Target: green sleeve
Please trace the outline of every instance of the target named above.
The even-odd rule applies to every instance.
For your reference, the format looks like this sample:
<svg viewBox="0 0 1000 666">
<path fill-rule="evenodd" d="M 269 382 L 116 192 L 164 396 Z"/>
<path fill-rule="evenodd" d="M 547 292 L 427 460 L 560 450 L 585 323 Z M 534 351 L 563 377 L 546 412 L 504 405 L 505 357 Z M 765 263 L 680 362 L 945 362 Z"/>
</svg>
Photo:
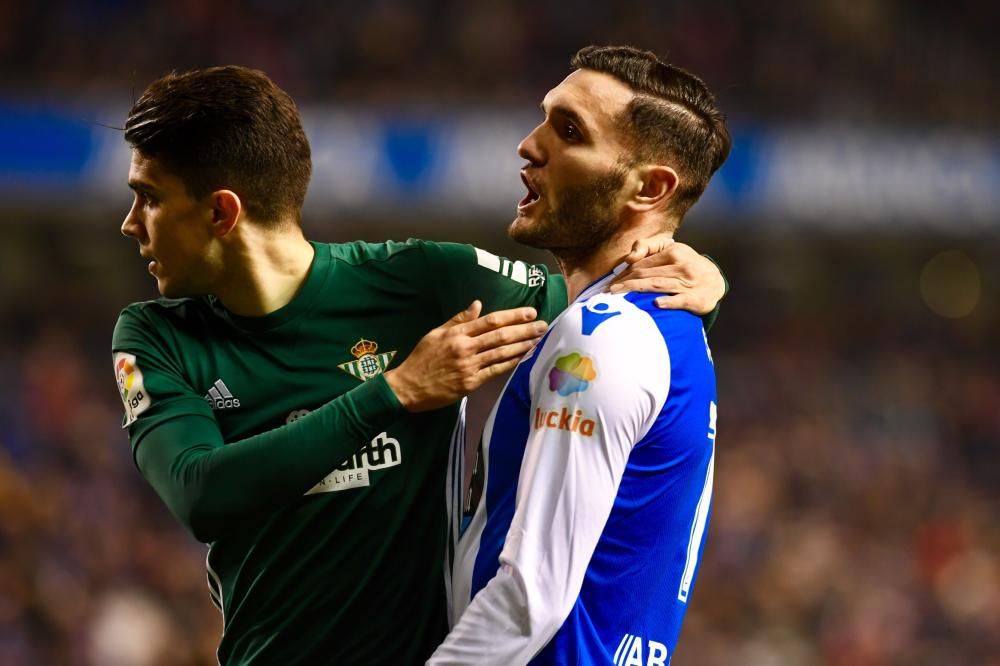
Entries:
<svg viewBox="0 0 1000 666">
<path fill-rule="evenodd" d="M 539 319 L 550 322 L 567 307 L 567 290 L 563 275 L 551 273 L 545 264 L 534 265 L 501 257 L 476 247 L 463 244 L 420 241 L 430 264 L 428 274 L 436 277 L 432 288 L 436 290 L 437 301 L 443 305 L 442 317 L 448 318 L 466 307 L 475 299 L 483 300 L 484 312 L 523 306 L 533 306 L 539 311 Z M 703 316 L 705 330 L 710 330 L 720 311 L 721 300 L 713 311 Z M 726 293 L 730 286 L 726 280 Z M 711 257 L 705 256 L 710 260 L 717 264 Z"/>
<path fill-rule="evenodd" d="M 443 309 L 442 316 L 447 318 L 466 308 L 472 301 L 478 299 L 483 302 L 483 312 L 526 306 L 535 307 L 538 311 L 538 318 L 549 322 L 567 307 L 567 292 L 564 277 L 550 273 L 548 267 L 543 264 L 534 265 L 521 261 L 507 259 L 470 245 L 421 241 L 429 265 L 427 274 L 434 277 L 433 289 Z"/>
<path fill-rule="evenodd" d="M 163 340 L 153 331 L 147 331 L 145 344 L 139 344 L 143 326 L 125 312 L 116 327 L 113 349 L 119 390 L 126 407 L 125 426 L 128 430 L 137 466 L 173 514 L 202 542 L 211 542 L 256 516 L 279 509 L 303 496 L 321 477 L 315 471 L 334 469 L 381 430 L 379 426 L 398 417 L 404 410 L 382 375 L 372 379 L 288 424 L 263 433 L 226 443 L 206 402 L 189 385 L 169 355 L 164 354 Z"/>
<path fill-rule="evenodd" d="M 704 326 L 706 332 L 711 330 L 720 312 L 722 299 L 720 299 L 716 304 L 714 309 L 702 317 Z M 718 263 L 713 258 L 708 255 L 702 255 L 718 267 L 723 278 L 725 287 L 723 298 L 729 293 L 730 287 L 728 280 Z"/>
</svg>

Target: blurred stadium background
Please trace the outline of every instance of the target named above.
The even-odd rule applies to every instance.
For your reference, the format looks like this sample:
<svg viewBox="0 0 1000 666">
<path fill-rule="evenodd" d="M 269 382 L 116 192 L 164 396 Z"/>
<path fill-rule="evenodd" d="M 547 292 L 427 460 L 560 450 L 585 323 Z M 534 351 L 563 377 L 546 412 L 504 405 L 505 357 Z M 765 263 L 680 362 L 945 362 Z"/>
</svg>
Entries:
<svg viewBox="0 0 1000 666">
<path fill-rule="evenodd" d="M 117 128 L 144 85 L 168 69 L 234 63 L 263 68 L 299 101 L 313 145 L 315 171 L 305 217 L 307 233 L 319 241 L 421 237 L 472 242 L 519 258 L 547 259 L 509 244 L 503 232 L 522 193 L 514 147 L 538 119 L 537 102 L 566 73 L 569 54 L 587 43 L 628 43 L 646 47 L 704 77 L 732 119 L 735 152 L 678 235 L 722 264 L 733 286 L 711 338 L 720 382 L 720 432 L 713 519 L 700 579 L 674 662 L 675 666 L 997 666 L 1000 662 L 1000 267 L 999 4 L 982 0 L 675 1 L 624 5 L 619 3 L 402 1 L 45 2 L 0 2 L 0 398 L 0 664 L 212 665 L 221 622 L 205 591 L 204 550 L 174 522 L 132 466 L 110 365 L 109 338 L 119 308 L 156 295 L 133 243 L 117 234 L 131 197 L 125 185 L 128 154 Z M 475 400 L 480 415 L 493 397 L 486 392 Z"/>
</svg>

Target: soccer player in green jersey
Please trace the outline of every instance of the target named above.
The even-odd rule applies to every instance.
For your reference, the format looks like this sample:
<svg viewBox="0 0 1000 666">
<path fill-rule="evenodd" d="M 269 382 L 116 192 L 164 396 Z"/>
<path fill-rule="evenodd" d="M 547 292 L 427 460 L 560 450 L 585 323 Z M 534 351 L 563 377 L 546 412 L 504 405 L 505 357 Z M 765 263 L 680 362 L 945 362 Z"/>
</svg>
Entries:
<svg viewBox="0 0 1000 666">
<path fill-rule="evenodd" d="M 566 283 L 543 267 L 505 259 L 466 245 L 428 242 L 326 244 L 306 241 L 298 221 L 310 174 L 310 149 L 291 98 L 261 73 L 236 66 L 167 75 L 150 85 L 130 111 L 124 134 L 133 150 L 128 182 L 136 197 L 121 230 L 136 241 L 163 298 L 123 309 L 112 338 L 114 365 L 135 463 L 174 515 L 208 548 L 207 562 L 209 594 L 223 613 L 224 632 L 218 652 L 220 664 L 416 664 L 428 657 L 446 633 L 445 554 L 449 528 L 455 528 L 461 496 L 464 422 L 457 399 L 513 366 L 566 303 Z M 679 245 L 662 254 L 680 264 L 638 274 L 647 288 L 681 292 L 681 306 L 703 313 L 712 309 L 724 289 L 715 265 Z"/>
</svg>

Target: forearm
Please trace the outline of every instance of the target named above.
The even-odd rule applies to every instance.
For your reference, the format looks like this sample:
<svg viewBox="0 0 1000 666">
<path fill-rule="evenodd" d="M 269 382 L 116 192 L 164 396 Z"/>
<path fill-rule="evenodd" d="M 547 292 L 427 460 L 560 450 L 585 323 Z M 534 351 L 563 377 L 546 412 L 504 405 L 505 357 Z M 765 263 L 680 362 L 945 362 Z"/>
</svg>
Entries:
<svg viewBox="0 0 1000 666">
<path fill-rule="evenodd" d="M 711 330 L 720 312 L 722 299 L 729 293 L 730 286 L 718 263 L 713 258 L 706 254 L 700 255 L 715 264 L 718 269 L 723 281 L 724 287 L 723 295 L 715 305 L 714 309 L 710 312 L 702 316 L 704 328 L 706 332 Z"/>
<path fill-rule="evenodd" d="M 527 663 L 555 634 L 566 614 L 562 608 L 553 608 L 550 600 L 542 598 L 542 590 L 523 578 L 518 568 L 504 565 L 464 612 L 456 625 L 427 662 L 428 666 L 463 666 L 471 663 L 480 666 L 504 666 Z"/>
<path fill-rule="evenodd" d="M 218 430 L 210 420 L 200 417 L 168 421 L 148 434 L 139 444 L 136 457 L 141 471 L 173 513 L 201 542 L 212 542 L 249 518 L 274 511 L 296 500 L 360 448 L 401 413 L 401 408 L 383 378 L 376 378 L 285 426 L 224 445 L 218 441 Z"/>
</svg>

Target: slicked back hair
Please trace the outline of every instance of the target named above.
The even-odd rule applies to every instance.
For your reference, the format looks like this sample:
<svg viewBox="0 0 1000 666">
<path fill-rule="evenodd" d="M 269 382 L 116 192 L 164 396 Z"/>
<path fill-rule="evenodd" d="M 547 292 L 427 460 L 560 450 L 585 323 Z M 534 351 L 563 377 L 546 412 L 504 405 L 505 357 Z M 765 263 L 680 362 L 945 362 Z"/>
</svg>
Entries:
<svg viewBox="0 0 1000 666">
<path fill-rule="evenodd" d="M 632 145 L 633 153 L 630 163 L 655 163 L 673 165 L 679 176 L 678 188 L 674 196 L 672 211 L 680 219 L 702 194 L 710 179 L 727 158 L 731 147 L 731 139 L 725 117 L 718 109 L 715 98 L 701 79 L 683 69 L 660 61 L 654 53 L 626 46 L 588 46 L 578 51 L 571 60 L 571 68 L 591 70 L 611 75 L 632 89 L 635 95 L 624 112 L 621 124 Z"/>
<path fill-rule="evenodd" d="M 249 216 L 260 225 L 273 225 L 290 214 L 298 221 L 311 173 L 311 151 L 293 100 L 261 71 L 238 66 L 223 66 L 168 74 L 151 83 L 129 112 L 125 127 L 125 140 L 144 157 L 157 159 L 183 181 L 189 194 L 197 198 L 222 188 L 237 192 Z"/>
</svg>

